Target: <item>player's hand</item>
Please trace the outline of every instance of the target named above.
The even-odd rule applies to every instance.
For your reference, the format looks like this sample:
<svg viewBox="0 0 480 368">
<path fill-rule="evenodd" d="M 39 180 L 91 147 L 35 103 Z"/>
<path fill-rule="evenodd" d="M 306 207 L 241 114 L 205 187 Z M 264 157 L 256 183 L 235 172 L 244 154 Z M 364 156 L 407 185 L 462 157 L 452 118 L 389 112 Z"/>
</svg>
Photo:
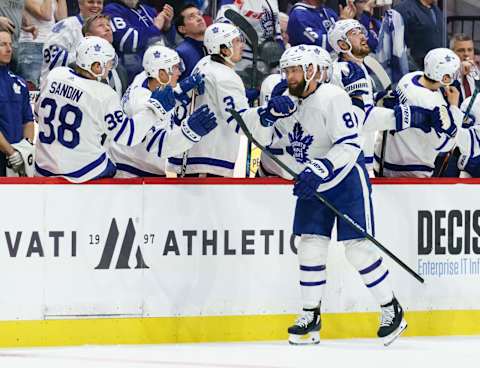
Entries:
<svg viewBox="0 0 480 368">
<path fill-rule="evenodd" d="M 173 109 L 176 103 L 175 96 L 173 89 L 169 84 L 163 88 L 158 88 L 152 92 L 151 96 L 149 100 L 150 104 L 165 113 Z"/>
<path fill-rule="evenodd" d="M 297 106 L 291 98 L 287 96 L 279 96 L 271 98 L 269 101 L 266 108 L 263 107 L 258 110 L 260 117 L 261 124 L 264 126 L 272 126 L 278 119 L 288 117 L 295 113 L 297 109 Z"/>
<path fill-rule="evenodd" d="M 23 158 L 19 151 L 15 150 L 14 153 L 7 158 L 9 166 L 11 167 L 13 171 L 20 174 L 20 173 L 24 171 L 24 163 Z"/>
<path fill-rule="evenodd" d="M 449 104 L 455 106 L 459 107 L 460 93 L 459 89 L 453 86 L 448 86 L 444 88 L 444 92 L 446 97 Z"/>
<path fill-rule="evenodd" d="M 271 93 L 271 97 L 281 96 L 286 91 L 288 87 L 288 83 L 286 79 L 282 79 L 279 83 L 276 84 Z"/>
<path fill-rule="evenodd" d="M 203 105 L 193 112 L 191 116 L 186 119 L 182 122 L 181 127 L 182 131 L 187 138 L 194 142 L 198 142 L 201 138 L 206 135 L 210 132 L 217 126 L 216 117 L 214 113 L 209 109 L 207 105 Z"/>
<path fill-rule="evenodd" d="M 341 70 L 342 83 L 346 92 L 348 93 L 350 97 L 358 97 L 369 93 L 369 86 L 366 75 L 364 71 L 357 63 L 353 62 L 343 63 Z"/>
<path fill-rule="evenodd" d="M 396 106 L 400 104 L 399 96 L 397 92 L 394 90 L 390 90 L 386 91 L 378 92 L 375 96 L 375 105 L 378 107 L 382 107 L 390 109 L 392 109 Z"/>
<path fill-rule="evenodd" d="M 194 89 L 195 89 L 197 94 L 202 96 L 205 92 L 205 87 L 204 76 L 200 74 L 197 73 L 187 77 L 181 81 L 180 82 L 179 84 L 181 89 L 183 93 L 186 93 Z"/>
<path fill-rule="evenodd" d="M 333 176 L 333 166 L 328 159 L 322 159 L 318 160 L 313 160 L 308 163 L 306 168 L 300 173 L 294 186 L 293 194 L 302 199 L 310 199 L 314 198 L 319 186 Z"/>
<path fill-rule="evenodd" d="M 435 113 L 434 110 L 431 110 L 416 106 L 412 106 L 403 104 L 401 104 L 394 107 L 394 114 L 396 121 L 396 131 L 401 131 L 408 128 L 416 128 L 420 129 L 426 133 L 429 133 L 435 126 L 439 126 L 440 122 L 438 113 Z"/>
<path fill-rule="evenodd" d="M 347 3 L 345 7 L 341 5 L 339 5 L 339 18 L 342 19 L 354 19 L 356 15 L 356 8 L 354 4 L 354 0 L 347 0 Z"/>
</svg>

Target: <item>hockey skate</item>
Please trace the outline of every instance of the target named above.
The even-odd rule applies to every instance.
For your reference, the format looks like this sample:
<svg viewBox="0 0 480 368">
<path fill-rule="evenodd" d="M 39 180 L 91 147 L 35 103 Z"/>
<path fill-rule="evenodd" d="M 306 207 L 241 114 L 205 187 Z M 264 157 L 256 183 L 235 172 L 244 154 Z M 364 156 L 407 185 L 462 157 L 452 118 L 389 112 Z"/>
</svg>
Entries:
<svg viewBox="0 0 480 368">
<path fill-rule="evenodd" d="M 304 308 L 302 313 L 296 320 L 294 325 L 288 328 L 289 338 L 289 343 L 293 345 L 303 345 L 318 344 L 320 341 L 319 332 L 321 327 L 321 323 L 320 306 L 312 309 L 306 309 Z"/>
<path fill-rule="evenodd" d="M 407 323 L 404 317 L 403 309 L 394 297 L 391 302 L 381 307 L 382 313 L 380 326 L 377 333 L 377 336 L 383 339 L 384 346 L 389 346 L 407 327 Z"/>
</svg>

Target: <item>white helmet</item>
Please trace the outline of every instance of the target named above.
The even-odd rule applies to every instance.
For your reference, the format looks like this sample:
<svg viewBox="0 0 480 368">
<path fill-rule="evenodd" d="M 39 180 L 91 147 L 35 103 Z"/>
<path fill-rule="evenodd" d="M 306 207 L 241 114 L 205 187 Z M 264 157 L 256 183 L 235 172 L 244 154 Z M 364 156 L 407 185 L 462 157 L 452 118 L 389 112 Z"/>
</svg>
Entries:
<svg viewBox="0 0 480 368">
<path fill-rule="evenodd" d="M 452 50 L 445 48 L 437 48 L 428 52 L 424 60 L 424 74 L 430 79 L 437 82 L 448 85 L 457 78 L 461 63 L 459 58 Z M 449 83 L 445 83 L 444 78 L 446 75 L 451 78 Z"/>
<path fill-rule="evenodd" d="M 145 52 L 143 59 L 143 67 L 148 77 L 156 79 L 159 83 L 164 84 L 168 84 L 170 81 L 171 75 L 173 75 L 175 65 L 178 66 L 181 74 L 185 69 L 184 64 L 178 53 L 176 51 L 164 46 L 158 45 L 153 45 L 148 48 Z M 170 77 L 168 82 L 164 83 L 160 82 L 159 77 L 159 70 L 165 70 Z"/>
<path fill-rule="evenodd" d="M 367 36 L 367 32 L 365 28 L 361 23 L 354 19 L 347 19 L 343 20 L 340 20 L 334 23 L 332 27 L 328 30 L 328 41 L 330 45 L 338 54 L 343 53 L 351 53 L 352 46 L 348 38 L 347 33 L 354 29 L 360 29 Z M 339 41 L 343 41 L 349 45 L 349 50 L 344 50 L 338 45 Z"/>
<path fill-rule="evenodd" d="M 220 54 L 220 49 L 222 45 L 223 45 L 229 49 L 233 48 L 233 40 L 238 37 L 242 38 L 242 35 L 237 27 L 231 24 L 225 23 L 215 23 L 206 28 L 204 36 L 204 46 L 206 47 L 208 54 Z"/>
<path fill-rule="evenodd" d="M 333 71 L 332 66 L 333 61 L 332 60 L 330 53 L 321 47 L 316 45 L 305 45 L 307 49 L 312 53 L 317 65 L 319 71 L 324 71 L 327 73 L 321 73 L 322 75 L 320 77 L 319 82 L 328 81 L 331 79 Z"/>
<path fill-rule="evenodd" d="M 310 47 L 305 45 L 297 45 L 286 50 L 282 55 L 280 62 L 280 68 L 282 71 L 288 67 L 301 66 L 303 70 L 306 83 L 305 89 L 307 89 L 309 83 L 315 76 L 318 70 L 317 57 L 316 58 Z M 314 71 L 313 75 L 309 79 L 307 76 L 307 72 L 310 65 L 314 66 Z"/>
<path fill-rule="evenodd" d="M 117 65 L 118 60 L 114 48 L 109 42 L 102 38 L 94 36 L 89 36 L 82 39 L 76 49 L 76 65 L 80 68 L 88 72 L 100 81 L 105 72 L 106 68 L 114 69 Z M 91 69 L 93 64 L 98 62 L 101 67 L 101 73 L 95 75 Z"/>
</svg>

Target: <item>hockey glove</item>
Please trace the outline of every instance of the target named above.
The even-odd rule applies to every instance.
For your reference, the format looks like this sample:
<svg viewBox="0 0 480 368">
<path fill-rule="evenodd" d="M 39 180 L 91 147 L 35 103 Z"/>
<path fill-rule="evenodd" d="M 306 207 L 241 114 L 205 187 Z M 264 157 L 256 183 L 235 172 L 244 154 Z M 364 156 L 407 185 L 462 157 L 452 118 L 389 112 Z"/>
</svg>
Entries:
<svg viewBox="0 0 480 368">
<path fill-rule="evenodd" d="M 181 81 L 179 83 L 181 90 L 183 93 L 187 93 L 194 89 L 195 89 L 197 94 L 202 96 L 205 92 L 205 87 L 204 76 L 201 76 L 203 75 L 197 73 L 185 78 Z"/>
<path fill-rule="evenodd" d="M 327 159 L 322 159 L 318 160 L 313 160 L 308 163 L 305 168 L 298 176 L 298 178 L 294 186 L 293 194 L 302 199 L 310 199 L 314 198 L 319 186 L 324 182 L 333 177 L 333 164 Z"/>
<path fill-rule="evenodd" d="M 454 119 L 453 115 L 450 109 L 446 106 L 443 106 L 434 108 L 434 114 L 437 119 L 434 124 L 436 132 L 443 133 L 451 138 L 455 137 L 457 132 L 457 126 Z"/>
<path fill-rule="evenodd" d="M 383 107 L 385 108 L 392 109 L 396 106 L 400 104 L 400 102 L 398 94 L 395 90 L 390 90 L 386 91 L 378 92 L 375 96 L 375 105 L 378 107 Z"/>
<path fill-rule="evenodd" d="M 273 98 L 274 97 L 283 95 L 283 94 L 288 88 L 288 83 L 286 79 L 282 79 L 278 84 L 276 84 L 271 93 L 271 97 Z"/>
<path fill-rule="evenodd" d="M 254 103 L 257 98 L 258 98 L 260 93 L 259 92 L 256 88 L 247 88 L 245 91 L 246 97 L 248 101 L 249 106 L 254 106 Z"/>
<path fill-rule="evenodd" d="M 365 72 L 359 65 L 353 62 L 348 62 L 343 65 L 341 69 L 342 83 L 346 92 L 348 93 L 350 97 L 356 97 L 368 94 L 370 89 Z"/>
<path fill-rule="evenodd" d="M 296 112 L 297 108 L 294 102 L 290 97 L 286 96 L 279 96 L 271 98 L 268 102 L 267 107 L 262 107 L 258 109 L 258 113 L 260 117 L 260 121 L 263 126 L 268 127 L 273 125 L 278 119 L 288 117 Z"/>
<path fill-rule="evenodd" d="M 15 152 L 7 158 L 9 166 L 10 166 L 15 173 L 20 174 L 24 172 L 24 162 L 22 156 L 19 151 L 15 150 Z"/>
<path fill-rule="evenodd" d="M 175 106 L 175 95 L 173 89 L 170 85 L 165 86 L 167 87 L 161 89 L 159 88 L 153 91 L 148 102 L 149 105 L 152 106 L 164 114 L 172 110 Z"/>
<path fill-rule="evenodd" d="M 419 107 L 401 104 L 394 107 L 394 113 L 396 121 L 396 131 L 401 131 L 408 128 L 416 128 L 420 129 L 426 133 L 430 132 L 434 126 L 436 118 L 436 115 L 434 111 Z"/>
<path fill-rule="evenodd" d="M 214 129 L 217 125 L 216 118 L 214 112 L 211 112 L 207 105 L 203 105 L 196 109 L 188 119 L 184 119 L 181 125 L 182 132 L 188 139 L 194 142 L 198 142 L 204 136 Z"/>
</svg>

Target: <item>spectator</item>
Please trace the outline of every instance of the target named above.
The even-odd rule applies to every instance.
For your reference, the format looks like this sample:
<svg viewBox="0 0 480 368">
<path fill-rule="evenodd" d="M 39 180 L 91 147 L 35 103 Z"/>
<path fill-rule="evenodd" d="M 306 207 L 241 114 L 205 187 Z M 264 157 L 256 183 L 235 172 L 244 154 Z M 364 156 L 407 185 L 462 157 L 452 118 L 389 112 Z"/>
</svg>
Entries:
<svg viewBox="0 0 480 368">
<path fill-rule="evenodd" d="M 33 117 L 31 109 L 28 90 L 25 81 L 11 72 L 8 67 L 12 57 L 12 38 L 10 33 L 6 31 L 0 31 L 0 176 L 6 176 L 7 164 L 15 173 L 20 173 L 24 168 L 24 161 L 20 152 L 15 149 L 14 145 L 26 139 L 32 142 L 34 135 L 34 130 Z"/>
<path fill-rule="evenodd" d="M 100 37 L 106 40 L 111 44 L 113 43 L 113 35 L 109 17 L 101 13 L 88 18 L 87 19 L 82 28 L 82 32 L 83 36 L 95 36 Z M 108 73 L 107 79 L 110 86 L 122 97 L 128 85 L 128 79 L 126 70 L 120 65 L 118 65 Z"/>
<path fill-rule="evenodd" d="M 179 79 L 183 79 L 190 75 L 197 62 L 207 54 L 203 43 L 205 31 L 207 27 L 201 10 L 191 3 L 185 5 L 180 11 L 175 21 L 175 26 L 178 33 L 184 37 L 184 41 L 177 46 L 176 50 L 184 62 L 185 70 Z"/>
<path fill-rule="evenodd" d="M 40 74 L 43 61 L 43 46 L 55 22 L 67 17 L 67 9 L 65 0 L 26 0 L 25 5 L 25 13 L 31 17 L 32 23 L 38 30 L 38 34 L 35 39 L 30 32 L 21 31 L 19 42 L 17 73 L 21 76 L 28 82 L 33 83 L 35 87 L 39 87 Z"/>
<path fill-rule="evenodd" d="M 83 38 L 82 31 L 82 27 L 85 19 L 101 12 L 103 8 L 103 0 L 78 0 L 80 12 L 79 14 L 64 19 L 54 25 L 44 45 L 43 52 L 43 63 L 41 73 L 41 83 L 52 69 L 58 66 L 67 66 L 76 61 L 76 49 L 78 45 Z"/>
<path fill-rule="evenodd" d="M 325 6 L 325 0 L 304 0 L 294 5 L 289 15 L 288 29 L 287 30 L 291 46 L 303 44 L 317 45 L 331 52 L 333 51 L 327 41 L 327 33 L 331 26 L 336 22 L 339 17 L 334 10 Z M 348 0 L 348 4 L 344 7 L 340 7 L 340 18 L 345 19 L 354 18 L 356 10 L 352 0 Z"/>
<path fill-rule="evenodd" d="M 459 81 L 461 92 L 460 103 L 464 100 L 472 95 L 475 88 L 475 81 L 474 77 L 480 77 L 475 61 L 475 56 L 474 43 L 472 38 L 464 34 L 455 34 L 450 41 L 450 49 L 460 58 L 461 62 Z"/>
<path fill-rule="evenodd" d="M 444 47 L 445 30 L 443 14 L 439 7 L 435 4 L 435 0 L 404 0 L 394 7 L 402 16 L 405 24 L 405 43 L 410 50 L 411 60 L 410 71 L 423 69 L 424 65 L 424 58 L 429 51 L 436 48 Z"/>
<path fill-rule="evenodd" d="M 288 34 L 287 32 L 289 17 L 286 13 L 280 12 L 279 15 L 279 21 L 282 39 L 286 48 L 290 47 Z"/>
<path fill-rule="evenodd" d="M 137 0 L 114 0 L 105 6 L 105 14 L 110 16 L 113 29 L 113 43 L 121 63 L 127 71 L 129 84 L 137 74 L 142 71 L 142 63 L 143 55 L 148 46 L 158 41 L 165 43 L 164 36 L 166 36 L 168 44 L 173 45 L 175 37 L 175 28 L 171 27 L 174 14 L 172 7 L 168 4 L 164 6 L 162 11 L 158 13 L 154 8 L 143 4 Z"/>
</svg>

